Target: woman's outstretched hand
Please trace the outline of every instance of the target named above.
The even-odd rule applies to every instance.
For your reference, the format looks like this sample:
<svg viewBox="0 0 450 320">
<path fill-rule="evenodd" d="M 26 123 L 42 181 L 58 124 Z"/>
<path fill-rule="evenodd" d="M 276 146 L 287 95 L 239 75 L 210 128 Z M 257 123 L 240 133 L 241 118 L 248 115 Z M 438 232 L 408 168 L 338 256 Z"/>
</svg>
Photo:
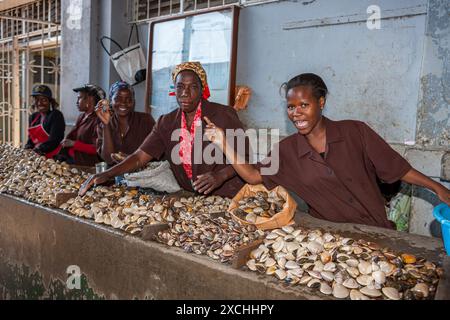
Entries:
<svg viewBox="0 0 450 320">
<path fill-rule="evenodd" d="M 109 176 L 105 172 L 97 174 L 93 175 L 92 175 L 82 184 L 78 192 L 79 196 L 83 196 L 92 186 L 97 185 L 103 184 L 109 180 Z"/>
<path fill-rule="evenodd" d="M 443 186 L 441 186 L 443 187 L 436 191 L 437 195 L 441 201 L 450 206 L 450 190 Z"/>
</svg>

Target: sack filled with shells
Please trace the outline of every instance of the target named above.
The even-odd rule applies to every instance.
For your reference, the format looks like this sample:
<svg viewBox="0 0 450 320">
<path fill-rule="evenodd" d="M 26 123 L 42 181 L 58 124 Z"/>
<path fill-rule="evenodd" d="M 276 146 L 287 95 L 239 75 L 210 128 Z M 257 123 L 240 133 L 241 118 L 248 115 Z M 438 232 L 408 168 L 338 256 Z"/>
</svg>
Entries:
<svg viewBox="0 0 450 320">
<path fill-rule="evenodd" d="M 250 224 L 255 225 L 258 229 L 263 230 L 279 228 L 293 223 L 293 219 L 297 205 L 293 199 L 283 187 L 279 186 L 270 191 L 266 189 L 263 185 L 252 185 L 246 184 L 232 200 L 228 210 L 232 218 L 243 224 Z"/>
</svg>

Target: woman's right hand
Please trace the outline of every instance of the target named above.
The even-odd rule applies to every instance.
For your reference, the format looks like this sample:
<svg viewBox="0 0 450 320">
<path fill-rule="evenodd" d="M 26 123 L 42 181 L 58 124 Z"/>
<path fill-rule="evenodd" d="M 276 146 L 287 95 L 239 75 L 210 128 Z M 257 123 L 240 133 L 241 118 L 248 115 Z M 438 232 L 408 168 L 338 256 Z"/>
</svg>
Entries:
<svg viewBox="0 0 450 320">
<path fill-rule="evenodd" d="M 104 125 L 108 125 L 110 121 L 111 117 L 111 115 L 110 108 L 108 100 L 104 99 L 103 99 L 99 101 L 95 108 L 95 110 L 97 117 L 101 120 Z"/>
<path fill-rule="evenodd" d="M 97 174 L 93 175 L 92 175 L 82 184 L 79 190 L 79 196 L 83 196 L 93 185 L 99 185 L 104 183 L 108 181 L 110 177 L 109 176 L 106 172 L 105 172 Z"/>
</svg>

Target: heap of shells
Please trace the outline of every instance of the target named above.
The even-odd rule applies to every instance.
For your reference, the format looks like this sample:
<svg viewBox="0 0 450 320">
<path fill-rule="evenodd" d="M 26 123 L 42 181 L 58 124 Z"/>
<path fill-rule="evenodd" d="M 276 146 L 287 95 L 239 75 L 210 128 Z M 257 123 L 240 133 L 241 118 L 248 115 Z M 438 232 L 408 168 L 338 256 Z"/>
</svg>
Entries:
<svg viewBox="0 0 450 320">
<path fill-rule="evenodd" d="M 146 194 L 140 194 L 137 189 L 120 186 L 115 186 L 109 187 L 103 186 L 99 186 L 90 190 L 83 196 L 70 199 L 58 208 L 80 217 L 94 220 L 97 223 L 108 225 L 114 228 L 123 230 L 132 234 L 136 234 L 140 233 L 145 225 L 175 221 L 175 210 L 172 209 L 175 199 L 167 199 L 154 197 Z"/>
<path fill-rule="evenodd" d="M 251 225 L 244 226 L 231 219 L 229 215 L 226 211 L 229 203 L 229 199 L 222 199 L 221 209 L 224 213 L 223 216 L 215 216 L 208 213 L 182 212 L 177 220 L 171 226 L 168 230 L 160 231 L 157 236 L 157 241 L 172 246 L 179 247 L 189 253 L 194 253 L 200 255 L 206 255 L 213 259 L 223 263 L 227 263 L 231 261 L 236 253 L 236 249 L 245 244 L 250 243 L 258 239 L 263 237 L 264 233 Z"/>
<path fill-rule="evenodd" d="M 403 299 L 430 299 L 434 296 L 439 278 L 442 274 L 443 270 L 430 262 L 409 254 L 397 255 L 387 248 L 382 248 L 376 244 L 362 240 L 356 241 L 350 238 L 345 238 L 335 234 L 325 233 L 319 230 L 304 230 L 287 226 L 272 231 L 266 236 L 264 242 L 256 249 L 251 252 L 250 257 L 246 264 L 250 270 L 274 276 L 286 283 L 304 285 L 325 295 L 331 295 L 336 298 L 341 299 L 349 298 L 353 300 L 380 299 L 398 300 Z"/>
<path fill-rule="evenodd" d="M 258 217 L 270 218 L 282 210 L 285 203 L 285 200 L 281 197 L 274 191 L 271 191 L 268 193 L 264 191 L 259 191 L 253 196 L 245 197 L 238 201 L 239 207 L 234 210 L 233 213 L 235 215 L 239 218 L 253 224 L 257 222 Z"/>
<path fill-rule="evenodd" d="M 32 151 L 15 148 L 5 144 L 0 146 L 0 192 L 10 194 L 24 198 L 27 200 L 48 206 L 56 207 L 56 194 L 60 192 L 77 192 L 80 186 L 80 182 L 87 178 L 87 174 L 69 166 L 65 163 L 60 163 L 50 159 L 38 155 Z"/>
</svg>

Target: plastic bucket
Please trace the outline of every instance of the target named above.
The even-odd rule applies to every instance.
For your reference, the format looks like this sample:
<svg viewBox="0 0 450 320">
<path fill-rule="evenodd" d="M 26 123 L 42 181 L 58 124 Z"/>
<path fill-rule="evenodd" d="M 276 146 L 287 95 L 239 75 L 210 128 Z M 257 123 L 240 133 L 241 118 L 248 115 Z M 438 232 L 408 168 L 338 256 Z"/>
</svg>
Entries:
<svg viewBox="0 0 450 320">
<path fill-rule="evenodd" d="M 441 223 L 443 242 L 444 240 L 444 245 L 448 256 L 449 254 L 450 256 L 450 208 L 447 204 L 441 203 L 433 209 L 433 214 L 436 219 Z"/>
</svg>

